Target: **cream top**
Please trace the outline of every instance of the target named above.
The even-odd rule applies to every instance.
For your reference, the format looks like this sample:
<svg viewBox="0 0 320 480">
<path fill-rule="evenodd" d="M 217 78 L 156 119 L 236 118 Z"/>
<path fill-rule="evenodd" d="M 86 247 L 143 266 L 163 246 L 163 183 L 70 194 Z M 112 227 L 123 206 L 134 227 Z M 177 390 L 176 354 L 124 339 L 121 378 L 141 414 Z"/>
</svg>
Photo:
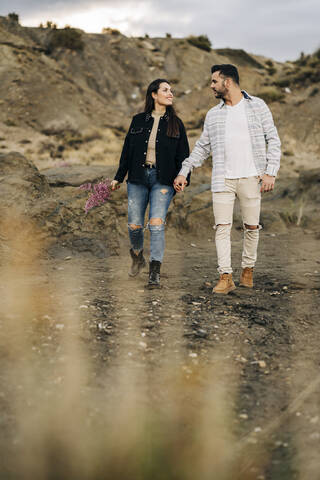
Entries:
<svg viewBox="0 0 320 480">
<path fill-rule="evenodd" d="M 156 140 L 159 122 L 161 117 L 164 114 L 154 111 L 152 112 L 152 116 L 154 119 L 153 126 L 150 135 L 148 145 L 146 160 L 146 163 L 155 165 L 156 161 Z"/>
</svg>

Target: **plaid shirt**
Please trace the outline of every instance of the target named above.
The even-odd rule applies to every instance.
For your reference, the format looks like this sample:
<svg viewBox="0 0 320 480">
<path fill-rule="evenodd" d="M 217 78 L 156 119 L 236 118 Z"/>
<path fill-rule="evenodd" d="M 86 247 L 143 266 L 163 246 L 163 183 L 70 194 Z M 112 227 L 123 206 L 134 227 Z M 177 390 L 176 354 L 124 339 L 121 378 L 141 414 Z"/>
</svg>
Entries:
<svg viewBox="0 0 320 480">
<path fill-rule="evenodd" d="M 280 162 L 281 152 L 280 148 L 281 144 L 270 110 L 263 100 L 257 97 L 249 96 L 246 91 L 242 91 L 245 101 L 245 105 L 249 131 L 252 145 L 253 156 L 258 175 L 262 175 L 265 173 L 272 176 L 276 176 L 280 166 Z M 213 167 L 212 170 L 211 191 L 215 192 L 220 192 L 225 190 L 225 130 L 227 111 L 223 100 L 220 104 L 210 109 L 207 113 L 202 134 L 189 157 L 184 160 L 179 174 L 187 177 L 194 167 L 200 167 L 212 152 Z"/>
</svg>

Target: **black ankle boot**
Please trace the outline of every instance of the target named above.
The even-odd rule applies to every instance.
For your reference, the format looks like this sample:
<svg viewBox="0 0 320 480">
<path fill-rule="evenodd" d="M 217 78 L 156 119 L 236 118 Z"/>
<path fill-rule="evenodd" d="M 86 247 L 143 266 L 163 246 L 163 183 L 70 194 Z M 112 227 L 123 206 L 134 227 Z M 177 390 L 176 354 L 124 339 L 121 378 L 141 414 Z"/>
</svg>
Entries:
<svg viewBox="0 0 320 480">
<path fill-rule="evenodd" d="M 149 288 L 156 288 L 160 287 L 160 272 L 161 262 L 153 260 L 149 263 L 150 270 L 149 271 L 149 280 L 148 284 Z"/>
<path fill-rule="evenodd" d="M 146 264 L 145 260 L 143 256 L 143 250 L 142 250 L 136 255 L 131 247 L 130 252 L 130 254 L 132 259 L 132 263 L 131 268 L 129 272 L 129 276 L 134 276 L 138 275 L 140 271 L 144 268 Z"/>
</svg>

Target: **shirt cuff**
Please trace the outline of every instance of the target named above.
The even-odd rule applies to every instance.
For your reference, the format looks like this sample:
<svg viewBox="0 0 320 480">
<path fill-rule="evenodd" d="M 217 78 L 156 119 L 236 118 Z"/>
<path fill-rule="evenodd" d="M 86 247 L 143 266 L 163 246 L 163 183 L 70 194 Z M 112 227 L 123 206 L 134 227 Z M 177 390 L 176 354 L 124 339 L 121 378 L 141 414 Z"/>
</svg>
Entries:
<svg viewBox="0 0 320 480">
<path fill-rule="evenodd" d="M 187 177 L 189 173 L 189 168 L 187 167 L 182 167 L 178 175 L 184 175 L 182 176 Z"/>
<path fill-rule="evenodd" d="M 277 173 L 279 169 L 279 167 L 270 165 L 268 165 L 266 170 L 265 173 L 265 174 L 276 177 L 277 175 Z"/>
</svg>

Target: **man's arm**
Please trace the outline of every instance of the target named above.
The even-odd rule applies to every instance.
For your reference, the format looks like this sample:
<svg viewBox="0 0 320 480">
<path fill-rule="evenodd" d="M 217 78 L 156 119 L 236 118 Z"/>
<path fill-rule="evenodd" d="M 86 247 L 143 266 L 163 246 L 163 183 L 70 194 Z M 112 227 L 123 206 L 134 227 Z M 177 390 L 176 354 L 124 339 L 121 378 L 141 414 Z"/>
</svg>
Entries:
<svg viewBox="0 0 320 480">
<path fill-rule="evenodd" d="M 264 135 L 267 146 L 267 164 L 265 172 L 261 179 L 261 185 L 260 192 L 268 192 L 274 190 L 275 178 L 280 167 L 281 149 L 281 144 L 279 136 L 273 120 L 272 114 L 269 108 L 262 99 L 262 103 L 261 122 L 262 124 Z"/>
<path fill-rule="evenodd" d="M 202 133 L 199 139 L 196 143 L 189 157 L 184 160 L 180 171 L 178 175 L 174 181 L 174 187 L 177 192 L 182 191 L 187 183 L 186 179 L 188 175 L 193 169 L 201 166 L 211 153 L 211 145 L 208 130 L 208 126 L 207 117 L 206 117 Z"/>
<path fill-rule="evenodd" d="M 267 164 L 265 174 L 272 176 L 276 176 L 280 167 L 281 149 L 281 144 L 279 136 L 276 128 L 274 124 L 273 118 L 270 110 L 267 105 L 263 101 L 263 106 L 261 114 L 261 120 L 266 143 L 267 145 Z"/>
</svg>

